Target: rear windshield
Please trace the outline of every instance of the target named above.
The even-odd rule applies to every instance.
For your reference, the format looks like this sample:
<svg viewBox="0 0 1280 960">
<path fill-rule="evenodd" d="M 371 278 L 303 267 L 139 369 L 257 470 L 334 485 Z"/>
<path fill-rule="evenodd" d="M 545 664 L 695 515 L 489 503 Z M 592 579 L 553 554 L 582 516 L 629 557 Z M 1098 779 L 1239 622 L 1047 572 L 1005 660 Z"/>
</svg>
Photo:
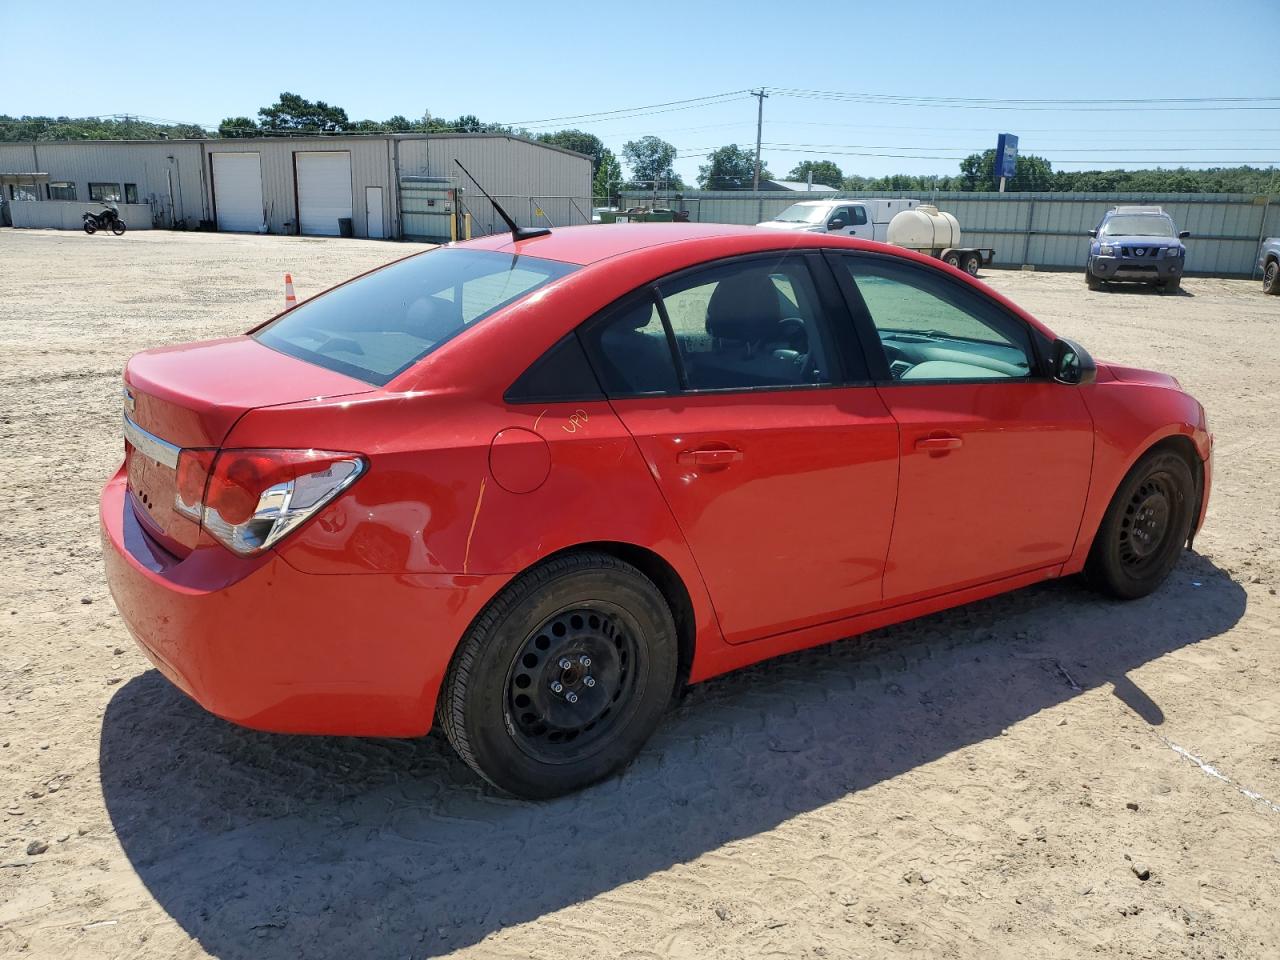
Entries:
<svg viewBox="0 0 1280 960">
<path fill-rule="evenodd" d="M 452 337 L 519 298 L 578 268 L 573 265 L 537 258 L 485 251 L 442 248 L 391 265 L 303 303 L 256 332 L 257 341 L 278 351 L 381 387 Z"/>
</svg>

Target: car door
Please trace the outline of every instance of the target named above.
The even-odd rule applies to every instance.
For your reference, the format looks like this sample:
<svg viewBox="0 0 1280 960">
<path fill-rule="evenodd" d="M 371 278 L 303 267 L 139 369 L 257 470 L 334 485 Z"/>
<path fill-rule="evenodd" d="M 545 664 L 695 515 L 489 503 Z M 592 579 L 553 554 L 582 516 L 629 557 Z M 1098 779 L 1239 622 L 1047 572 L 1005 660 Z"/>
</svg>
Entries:
<svg viewBox="0 0 1280 960">
<path fill-rule="evenodd" d="M 885 603 L 904 602 L 1061 564 L 1070 556 L 1079 527 L 1089 483 L 1094 439 L 1092 422 L 1078 388 L 1051 380 L 1039 358 L 1046 350 L 1028 325 L 992 299 L 933 267 L 873 254 L 830 254 L 860 330 L 879 393 L 900 426 L 901 460 L 896 516 L 884 580 Z"/>
<path fill-rule="evenodd" d="M 866 239 L 871 239 L 872 226 L 869 222 L 865 206 L 860 204 L 841 205 L 832 211 L 828 218 L 827 225 L 827 232 L 839 235 L 860 237 Z"/>
<path fill-rule="evenodd" d="M 823 259 L 817 254 L 786 253 L 726 260 L 677 274 L 638 291 L 580 331 L 615 411 L 634 438 L 688 542 L 706 584 L 726 639 L 735 644 L 877 608 L 892 523 L 898 460 L 898 427 L 875 388 L 869 385 L 844 304 Z"/>
</svg>

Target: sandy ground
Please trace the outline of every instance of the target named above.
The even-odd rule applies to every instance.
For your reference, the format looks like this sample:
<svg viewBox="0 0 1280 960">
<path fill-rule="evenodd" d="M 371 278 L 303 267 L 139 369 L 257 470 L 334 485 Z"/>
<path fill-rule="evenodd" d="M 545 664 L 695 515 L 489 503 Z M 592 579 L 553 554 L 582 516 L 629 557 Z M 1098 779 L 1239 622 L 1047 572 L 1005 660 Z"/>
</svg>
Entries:
<svg viewBox="0 0 1280 960">
<path fill-rule="evenodd" d="M 279 737 L 239 730 L 201 711 L 155 673 L 129 640 L 103 585 L 96 521 L 97 490 L 120 460 L 118 377 L 128 355 L 148 346 L 241 331 L 281 305 L 281 274 L 292 269 L 301 296 L 412 249 L 391 243 L 150 233 L 116 238 L 4 229 L 0 234 L 0 430 L 4 454 L 0 493 L 0 956 L 83 958 L 504 957 L 1151 957 L 1275 957 L 1280 954 L 1280 571 L 1280 299 L 1263 298 L 1257 283 L 1190 278 L 1181 296 L 1086 291 L 1080 275 L 991 273 L 989 281 L 1104 358 L 1173 371 L 1207 406 L 1217 438 L 1217 482 L 1207 528 L 1158 595 L 1127 606 L 1099 599 L 1074 581 L 1049 584 L 766 665 L 694 688 L 624 776 L 573 797 L 538 805 L 515 802 L 482 786 L 435 735 L 421 742 Z"/>
</svg>

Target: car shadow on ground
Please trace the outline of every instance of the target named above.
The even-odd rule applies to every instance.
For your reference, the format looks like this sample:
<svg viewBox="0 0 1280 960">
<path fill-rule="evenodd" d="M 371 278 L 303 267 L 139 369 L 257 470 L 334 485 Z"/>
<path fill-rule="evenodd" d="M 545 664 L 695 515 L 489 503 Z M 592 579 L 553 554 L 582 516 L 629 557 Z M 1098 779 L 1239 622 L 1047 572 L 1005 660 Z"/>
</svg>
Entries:
<svg viewBox="0 0 1280 960">
<path fill-rule="evenodd" d="M 1155 288 L 1146 283 L 1122 282 L 1107 282 L 1103 288 L 1103 292 L 1110 294 L 1121 293 L 1131 295 L 1142 294 L 1160 296 L 1193 297 L 1196 296 L 1184 286 L 1180 286 L 1178 290 L 1172 292 L 1159 288 Z"/>
<path fill-rule="evenodd" d="M 276 736 L 239 729 L 200 710 L 153 670 L 134 679 L 115 694 L 104 717 L 100 761 L 102 787 L 115 832 L 134 869 L 161 906 L 210 954 L 228 960 L 369 956 L 434 956 L 477 942 L 500 928 L 540 917 L 749 836 L 989 737 L 1038 712 L 1104 684 L 1149 724 L 1163 722 L 1162 710 L 1125 676 L 1145 663 L 1228 630 L 1245 613 L 1246 593 L 1208 560 L 1188 553 L 1163 588 L 1150 598 L 1123 606 L 1096 596 L 1074 580 L 1050 583 L 768 663 L 695 687 L 670 714 L 652 743 L 623 775 L 576 795 L 545 803 L 519 803 L 481 784 L 436 735 L 417 742 Z"/>
</svg>

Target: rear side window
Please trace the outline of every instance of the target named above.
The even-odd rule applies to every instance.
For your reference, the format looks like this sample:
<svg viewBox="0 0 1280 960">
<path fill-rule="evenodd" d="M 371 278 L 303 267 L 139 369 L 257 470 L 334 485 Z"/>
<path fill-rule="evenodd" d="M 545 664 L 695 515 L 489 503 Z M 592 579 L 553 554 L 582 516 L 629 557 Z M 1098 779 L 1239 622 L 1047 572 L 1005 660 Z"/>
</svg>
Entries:
<svg viewBox="0 0 1280 960">
<path fill-rule="evenodd" d="M 573 265 L 537 258 L 492 252 L 443 248 L 396 263 L 330 291 L 285 313 L 258 331 L 254 338 L 272 349 L 376 385 L 384 385 L 445 342 L 491 314 L 547 284 L 578 269 Z"/>
</svg>

